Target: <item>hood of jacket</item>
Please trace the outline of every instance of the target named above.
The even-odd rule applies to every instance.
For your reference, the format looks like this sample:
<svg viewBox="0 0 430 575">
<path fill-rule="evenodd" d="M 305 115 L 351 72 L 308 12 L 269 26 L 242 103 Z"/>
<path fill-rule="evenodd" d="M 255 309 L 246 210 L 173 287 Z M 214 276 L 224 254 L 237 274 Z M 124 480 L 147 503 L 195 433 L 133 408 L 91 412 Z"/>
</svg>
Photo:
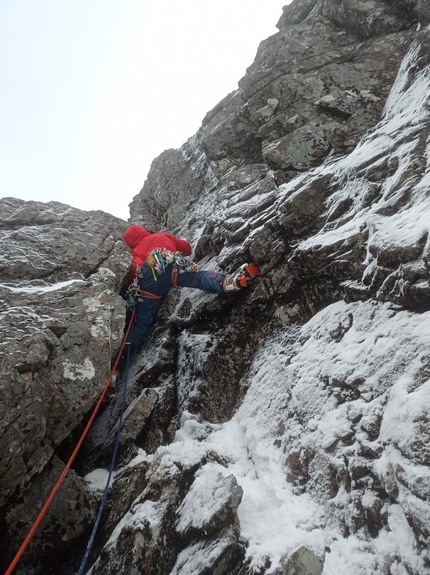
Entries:
<svg viewBox="0 0 430 575">
<path fill-rule="evenodd" d="M 142 227 L 134 224 L 128 228 L 125 232 L 123 237 L 125 241 L 131 249 L 135 248 L 141 240 L 150 235 L 151 235 L 149 231 Z"/>
</svg>

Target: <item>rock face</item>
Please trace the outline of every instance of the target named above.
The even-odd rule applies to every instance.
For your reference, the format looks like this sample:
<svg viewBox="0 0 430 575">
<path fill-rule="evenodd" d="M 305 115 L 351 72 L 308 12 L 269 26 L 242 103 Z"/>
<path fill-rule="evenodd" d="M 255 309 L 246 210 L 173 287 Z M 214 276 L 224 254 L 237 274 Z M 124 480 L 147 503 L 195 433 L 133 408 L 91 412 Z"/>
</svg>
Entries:
<svg viewBox="0 0 430 575">
<path fill-rule="evenodd" d="M 56 202 L 45 204 L 6 198 L 0 201 L 0 275 L 0 362 L 1 368 L 0 441 L 0 493 L 2 544 L 2 559 L 9 558 L 11 550 L 25 535 L 62 470 L 63 463 L 55 455 L 55 450 L 81 422 L 84 414 L 91 408 L 101 391 L 109 370 L 111 342 L 115 345 L 121 335 L 123 316 L 121 299 L 117 294 L 129 261 L 129 254 L 125 252 L 121 235 L 127 224 L 102 212 L 85 213 Z M 66 542 L 80 534 L 93 518 L 96 502 L 83 480 L 71 474 L 63 492 L 62 510 L 54 507 L 42 526 L 39 542 L 34 545 L 33 552 L 40 555 L 40 545 L 49 550 L 58 548 L 58 541 Z M 70 510 L 70 525 L 61 525 L 65 506 Z"/>
<path fill-rule="evenodd" d="M 226 297 L 185 290 L 169 294 L 150 337 L 134 358 L 127 381 L 128 393 L 119 464 L 91 562 L 90 574 L 207 575 L 358 574 L 430 574 L 429 328 L 430 124 L 430 39 L 428 6 L 420 0 L 295 0 L 282 11 L 278 33 L 261 43 L 256 58 L 237 89 L 207 114 L 198 133 L 178 150 L 168 150 L 154 161 L 143 189 L 131 204 L 131 220 L 155 230 L 164 228 L 192 241 L 201 268 L 232 270 L 244 261 L 256 261 L 262 273 L 248 289 Z M 2 425 L 4 418 L 2 513 L 8 560 L 25 534 L 18 517 L 33 519 L 35 495 L 41 493 L 69 450 L 73 434 L 103 386 L 111 345 L 115 346 L 121 330 L 117 295 L 128 261 L 120 238 L 126 224 L 101 213 L 84 214 L 63 206 L 3 200 L 1 236 L 7 244 L 2 280 L 4 342 L 16 352 L 2 355 Z M 108 466 L 121 398 L 118 392 L 94 424 L 64 494 L 20 567 L 20 575 L 46 573 L 49 569 L 69 575 L 77 571 L 100 494 L 92 478 Z M 78 514 L 64 519 L 66 505 Z M 23 292 L 22 267 L 29 268 Z M 14 307 L 15 294 L 26 300 Z M 38 254 L 27 258 L 32 245 Z"/>
</svg>

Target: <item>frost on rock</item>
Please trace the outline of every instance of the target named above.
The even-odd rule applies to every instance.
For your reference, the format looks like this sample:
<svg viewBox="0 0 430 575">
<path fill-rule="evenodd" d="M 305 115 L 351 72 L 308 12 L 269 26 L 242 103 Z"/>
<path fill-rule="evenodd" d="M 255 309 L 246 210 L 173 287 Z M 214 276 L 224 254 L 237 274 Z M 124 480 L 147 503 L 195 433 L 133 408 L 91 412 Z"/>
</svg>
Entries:
<svg viewBox="0 0 430 575">
<path fill-rule="evenodd" d="M 116 343 L 112 333 L 118 330 L 118 312 L 121 307 L 121 326 L 123 321 L 123 310 L 117 293 L 127 266 L 127 254 L 123 262 L 121 239 L 124 222 L 101 212 L 85 213 L 56 202 L 48 204 L 3 198 L 0 202 L 0 324 L 0 435 L 1 439 L 0 506 L 5 519 L 1 526 L 0 568 L 7 568 L 6 563 L 22 541 L 30 524 L 36 517 L 57 479 L 53 471 L 61 473 L 69 447 L 61 448 L 62 443 L 81 422 L 98 397 L 108 373 L 111 345 Z M 48 526 L 35 536 L 27 554 L 28 561 L 43 555 L 41 570 L 50 570 L 45 561 L 56 553 L 55 549 L 65 549 L 81 536 L 92 520 L 96 502 L 87 492 L 85 484 L 78 476 L 74 477 L 58 502 L 51 507 Z M 74 510 L 67 527 L 62 524 L 65 509 Z"/>
<path fill-rule="evenodd" d="M 192 537 L 193 531 L 201 531 L 207 534 L 219 528 L 219 524 L 225 521 L 228 513 L 232 514 L 236 511 L 242 497 L 242 489 L 238 487 L 234 476 L 225 477 L 218 471 L 216 466 L 208 464 L 196 474 L 196 478 L 190 489 L 178 510 L 178 518 L 177 531 L 185 538 Z"/>
<path fill-rule="evenodd" d="M 178 394 L 179 407 L 182 409 L 192 410 L 194 405 L 198 400 L 205 386 L 204 370 L 204 366 L 210 351 L 212 351 L 216 343 L 213 338 L 205 335 L 196 335 L 183 331 L 179 340 L 179 357 L 178 362 L 180 366 L 178 375 L 179 379 Z"/>
<path fill-rule="evenodd" d="M 428 124 L 429 67 L 425 55 L 429 42 L 428 31 L 420 32 L 393 76 L 390 95 L 364 81 L 346 102 L 335 88 L 316 97 L 320 84 L 312 84 L 313 102 L 321 114 L 328 114 L 315 149 L 307 149 L 310 170 L 295 174 L 291 132 L 310 130 L 304 117 L 284 126 L 282 87 L 276 84 L 278 104 L 268 111 L 257 94 L 250 96 L 248 112 L 265 139 L 262 156 L 254 155 L 257 136 L 252 129 L 242 143 L 247 148 L 238 162 L 239 142 L 222 147 L 222 140 L 243 127 L 244 110 L 235 119 L 234 129 L 225 119 L 239 100 L 252 92 L 251 75 L 257 74 L 258 62 L 248 73 L 240 89 L 206 117 L 199 138 L 219 182 L 213 203 L 204 204 L 205 191 L 195 205 L 199 218 L 206 213 L 206 225 L 200 229 L 197 252 L 207 264 L 229 269 L 252 258 L 259 266 L 263 276 L 233 302 L 191 296 L 178 305 L 171 323 L 178 329 L 176 374 L 179 428 L 168 452 L 185 461 L 193 449 L 206 449 L 212 459 L 197 471 L 177 508 L 176 536 L 180 535 L 174 564 L 165 573 L 206 573 L 283 574 L 312 568 L 317 574 L 429 573 L 428 438 L 428 314 L 430 310 L 428 260 Z M 240 529 L 240 543 L 223 564 L 224 534 L 215 546 L 199 532 L 209 530 L 229 480 L 242 490 L 236 517 L 227 529 Z M 237 391 L 229 419 L 204 410 L 211 391 L 216 357 L 218 397 L 224 396 L 234 380 Z M 357 117 L 378 109 L 370 129 L 356 136 Z M 347 123 L 356 140 L 353 146 L 338 144 Z M 179 230 L 184 235 L 197 232 L 190 215 L 185 216 Z M 327 141 L 348 154 L 334 153 L 318 158 Z M 371 40 L 359 57 L 364 58 L 371 45 L 381 48 L 386 39 Z M 327 26 L 314 12 L 305 25 Z M 349 39 L 337 37 L 337 51 Z M 260 49 L 260 56 L 272 46 L 268 40 Z M 325 74 L 335 69 L 331 58 Z M 333 127 L 340 117 L 346 121 L 342 126 Z M 144 189 L 143 198 L 153 193 Z"/>
<path fill-rule="evenodd" d="M 159 221 L 164 194 L 159 187 L 188 162 L 184 184 L 192 172 L 207 175 L 199 197 L 189 194 L 190 208 L 178 223 L 176 232 L 197 242 L 196 253 L 206 268 L 231 270 L 244 261 L 256 261 L 262 274 L 251 287 L 229 298 L 192 294 L 167 301 L 171 313 L 163 317 L 137 361 L 136 381 L 157 387 L 173 381 L 175 398 L 168 404 L 176 416 L 163 422 L 164 430 L 145 471 L 144 485 L 122 519 L 120 532 L 113 527 L 93 572 L 147 569 L 150 574 L 284 575 L 293 573 L 371 575 L 430 574 L 429 541 L 429 345 L 430 331 L 428 159 L 429 30 L 411 33 L 403 12 L 378 1 L 371 4 L 379 16 L 372 21 L 369 2 L 360 6 L 352 25 L 338 3 L 296 0 L 286 8 L 280 34 L 264 42 L 240 86 L 207 115 L 199 132 L 181 151 L 180 166 L 168 171 L 172 155 L 160 159 L 131 210 L 135 218 L 138 206 L 152 207 L 151 217 Z M 161 568 L 152 558 L 166 550 L 159 542 L 163 533 L 170 548 Z M 163 478 L 167 463 L 175 496 L 168 496 Z M 148 515 L 145 528 L 135 523 L 141 508 Z M 175 333 L 175 345 L 167 347 L 162 332 Z M 135 550 L 140 537 L 145 537 L 146 552 Z M 145 446 L 149 422 L 137 442 Z M 313 33 L 318 39 L 318 50 L 307 35 Z M 128 470 L 137 486 L 139 471 Z M 178 214 L 169 203 L 168 218 Z M 177 483 L 177 469 L 181 469 L 182 481 Z"/>
<path fill-rule="evenodd" d="M 238 554 L 238 528 L 236 511 L 240 501 L 241 491 L 233 477 L 225 478 L 220 474 L 213 476 L 214 469 L 206 461 L 208 457 L 217 457 L 206 448 L 191 448 L 187 453 L 181 453 L 174 446 L 162 450 L 152 460 L 145 473 L 145 487 L 132 503 L 130 508 L 114 528 L 102 554 L 90 571 L 91 575 L 103 573 L 108 569 L 114 569 L 118 572 L 146 572 L 151 573 L 180 572 L 184 569 L 199 569 L 198 573 L 219 565 L 227 566 L 233 556 Z M 194 540 L 204 537 L 205 545 L 198 544 L 195 548 L 203 549 L 203 556 L 193 557 Z M 189 524 L 189 512 L 196 514 Z M 205 485 L 203 493 L 198 488 Z M 179 452 L 182 460 L 177 459 Z M 195 478 L 197 485 L 192 484 Z M 120 480 L 121 473 L 116 480 Z"/>
<path fill-rule="evenodd" d="M 290 345 L 283 335 L 268 343 L 256 358 L 250 387 L 243 404 L 230 425 L 237 425 L 242 438 L 241 443 L 254 455 L 245 480 L 255 485 L 248 489 L 235 471 L 239 483 L 245 490 L 239 514 L 243 535 L 247 534 L 249 542 L 248 554 L 258 563 L 258 556 L 269 551 L 273 558 L 284 549 L 302 544 L 320 553 L 326 549 L 324 572 L 340 569 L 339 556 L 343 556 L 346 536 L 351 547 L 359 547 L 361 540 L 366 540 L 366 563 L 376 572 L 384 567 L 380 554 L 400 558 L 402 562 L 413 565 L 417 573 L 424 568 L 425 553 L 420 557 L 428 527 L 424 527 L 430 510 L 424 488 L 428 481 L 425 449 L 414 453 L 413 448 L 417 443 L 417 423 L 427 421 L 427 377 L 420 376 L 428 367 L 428 314 L 397 313 L 384 304 L 338 304 L 327 308 L 302 328 L 297 343 Z M 280 536 L 267 530 L 266 514 L 272 498 L 280 502 L 279 508 L 271 514 Z M 360 572 L 361 553 L 343 558 L 350 573 Z M 414 474 L 402 467 L 402 451 L 415 458 Z M 420 530 L 422 536 L 408 548 L 404 541 L 412 543 L 414 530 Z M 395 517 L 402 520 L 395 530 L 391 524 Z M 215 435 L 213 440 L 218 446 L 221 440 Z M 424 486 L 419 497 L 417 485 Z M 423 422 L 421 429 L 430 428 Z"/>
<path fill-rule="evenodd" d="M 230 551 L 232 544 L 236 541 L 233 536 L 227 534 L 208 544 L 206 541 L 194 544 L 179 554 L 177 561 L 171 572 L 171 575 L 203 575 L 210 572 L 214 575 L 220 575 L 228 570 L 232 559 Z"/>
<path fill-rule="evenodd" d="M 95 549 L 90 574 L 207 575 L 430 575 L 430 420 L 429 149 L 430 37 L 428 11 L 421 0 L 354 2 L 350 0 L 294 0 L 284 8 L 277 33 L 261 43 L 255 59 L 236 89 L 206 115 L 198 132 L 178 150 L 168 150 L 154 161 L 142 190 L 131 203 L 131 220 L 154 230 L 166 229 L 192 242 L 200 269 L 232 271 L 245 262 L 255 261 L 261 273 L 247 289 L 228 295 L 182 290 L 170 292 L 145 343 L 133 357 L 128 376 L 125 418 L 119 461 Z M 121 339 L 123 320 L 116 294 L 131 259 L 120 238 L 126 222 L 113 222 L 99 212 L 87 215 L 60 204 L 47 205 L 2 199 L 0 277 L 0 362 L 6 380 L 2 389 L 0 454 L 4 465 L 0 492 L 6 507 L 7 526 L 0 522 L 0 531 L 13 539 L 23 526 L 13 508 L 28 491 L 33 495 L 45 489 L 45 463 L 70 451 L 71 435 L 99 393 L 112 342 Z M 50 536 L 46 553 L 39 539 L 22 570 L 38 575 L 52 571 L 72 575 L 84 551 L 84 534 L 95 511 L 94 497 L 108 462 L 118 421 L 123 379 L 90 431 L 74 477 L 86 506 L 71 526 L 58 529 L 68 542 Z M 0 562 L 11 553 L 8 538 L 0 538 Z M 27 266 L 23 256 L 29 244 L 38 248 Z"/>
</svg>

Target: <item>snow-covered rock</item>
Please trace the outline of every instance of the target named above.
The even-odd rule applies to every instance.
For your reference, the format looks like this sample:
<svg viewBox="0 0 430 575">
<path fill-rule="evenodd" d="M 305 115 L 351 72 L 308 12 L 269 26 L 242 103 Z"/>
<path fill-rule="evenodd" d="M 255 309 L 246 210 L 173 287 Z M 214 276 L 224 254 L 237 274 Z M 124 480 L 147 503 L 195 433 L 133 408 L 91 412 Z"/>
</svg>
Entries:
<svg viewBox="0 0 430 575">
<path fill-rule="evenodd" d="M 142 191 L 131 203 L 131 219 L 155 230 L 165 226 L 194 243 L 200 268 L 233 269 L 244 261 L 256 261 L 262 274 L 245 290 L 227 297 L 187 290 L 171 292 L 164 303 L 155 327 L 131 365 L 120 460 L 92 559 L 91 575 L 137 574 L 160 575 L 328 575 L 430 575 L 430 432 L 429 409 L 430 365 L 429 204 L 430 159 L 430 14 L 423 0 L 369 1 L 295 0 L 283 10 L 278 33 L 264 41 L 237 89 L 206 115 L 199 131 L 178 150 L 169 150 L 155 160 Z M 93 355 L 77 356 L 82 337 L 90 350 L 107 342 L 109 318 L 90 275 L 64 276 L 61 261 L 51 260 L 52 251 L 39 249 L 26 290 L 26 307 L 6 306 L 3 319 L 31 342 L 31 355 L 16 344 L 19 370 L 8 359 L 3 372 L 25 385 L 28 372 L 54 371 L 57 361 L 76 404 L 89 406 L 83 394 L 103 371 Z M 118 421 L 120 393 L 116 394 L 92 428 L 72 480 L 87 477 L 82 497 L 90 507 L 81 524 L 89 524 Z M 125 262 L 123 247 L 104 252 L 100 246 L 120 238 L 122 223 L 108 233 L 104 219 L 95 238 L 86 235 L 96 252 L 88 274 L 112 274 L 110 290 L 118 289 Z M 23 564 L 21 575 L 53 570 L 72 575 L 84 551 L 84 536 L 72 544 L 58 544 L 57 552 L 42 554 L 42 568 L 30 557 Z M 59 291 L 63 295 L 70 322 L 49 324 L 46 300 Z M 55 433 L 64 437 L 74 425 L 69 403 Z M 58 229 L 52 214 L 38 206 L 40 223 Z M 22 284 L 1 278 L 8 293 L 21 296 Z M 7 200 L 4 212 L 6 220 L 17 210 L 16 200 Z M 19 454 L 22 442 L 9 435 L 5 443 Z M 13 256 L 3 255 L 10 271 L 19 259 L 16 247 Z M 5 417 L 19 409 L 20 395 L 4 411 Z M 11 498 L 5 517 L 22 508 Z M 46 388 L 36 388 L 32 374 L 33 404 Z M 26 469 L 17 470 L 16 483 L 28 481 Z M 31 206 L 18 205 L 28 225 Z M 35 446 L 47 433 L 35 426 Z M 53 279 L 48 282 L 39 272 L 45 264 Z M 75 238 L 78 243 L 88 231 L 84 224 Z M 82 313 L 72 316 L 70 300 Z M 7 232 L 14 247 L 18 236 Z"/>
<path fill-rule="evenodd" d="M 177 373 L 180 408 L 193 411 L 183 419 L 176 437 L 186 454 L 191 444 L 212 446 L 223 459 L 218 472 L 235 476 L 244 493 L 238 511 L 242 537 L 246 542 L 244 557 L 229 565 L 224 573 L 283 573 L 298 568 L 294 561 L 299 549 L 306 549 L 322 573 L 430 573 L 427 449 L 428 317 L 430 302 L 428 246 L 430 211 L 428 200 L 430 33 L 426 28 L 416 32 L 418 3 L 407 13 L 406 3 L 362 2 L 348 8 L 335 2 L 295 2 L 285 8 L 280 33 L 262 43 L 254 63 L 236 91 L 209 113 L 196 137 L 218 182 L 216 194 L 207 186 L 177 229 L 197 241 L 197 253 L 209 265 L 233 268 L 243 260 L 252 259 L 259 265 L 263 275 L 246 294 L 239 294 L 232 309 L 227 302 L 222 308 L 192 295 L 180 301 L 194 304 L 186 325 L 173 315 L 172 322 L 181 329 Z M 228 397 L 231 408 L 209 411 L 233 384 L 237 394 Z M 139 197 L 151 199 L 156 188 L 151 172 Z M 203 549 L 192 547 L 195 556 L 203 557 Z M 214 372 L 220 388 L 213 394 Z M 132 208 L 133 218 L 146 217 Z M 310 30 L 319 40 L 311 43 Z"/>
</svg>

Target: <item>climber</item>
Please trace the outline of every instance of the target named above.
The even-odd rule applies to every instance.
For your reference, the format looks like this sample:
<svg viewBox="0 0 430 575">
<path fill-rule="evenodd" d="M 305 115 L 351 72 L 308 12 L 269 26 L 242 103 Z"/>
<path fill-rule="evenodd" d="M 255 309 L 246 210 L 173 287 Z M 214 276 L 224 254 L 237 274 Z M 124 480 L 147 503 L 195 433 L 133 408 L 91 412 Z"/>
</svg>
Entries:
<svg viewBox="0 0 430 575">
<path fill-rule="evenodd" d="M 141 226 L 131 225 L 124 234 L 124 239 L 132 251 L 133 259 L 127 281 L 130 287 L 127 291 L 127 306 L 126 325 L 131 317 L 131 310 L 136 305 L 135 319 L 131 327 L 124 350 L 117 367 L 119 374 L 123 370 L 127 352 L 130 357 L 143 342 L 150 328 L 153 324 L 161 304 L 170 289 L 175 286 L 195 288 L 211 293 L 234 292 L 245 286 L 259 272 L 254 264 L 244 264 L 234 273 L 229 275 L 212 271 L 199 271 L 196 265 L 189 258 L 193 249 L 189 243 L 170 234 L 163 232 L 151 233 Z M 112 360 L 112 368 L 117 358 L 117 354 Z"/>
</svg>

